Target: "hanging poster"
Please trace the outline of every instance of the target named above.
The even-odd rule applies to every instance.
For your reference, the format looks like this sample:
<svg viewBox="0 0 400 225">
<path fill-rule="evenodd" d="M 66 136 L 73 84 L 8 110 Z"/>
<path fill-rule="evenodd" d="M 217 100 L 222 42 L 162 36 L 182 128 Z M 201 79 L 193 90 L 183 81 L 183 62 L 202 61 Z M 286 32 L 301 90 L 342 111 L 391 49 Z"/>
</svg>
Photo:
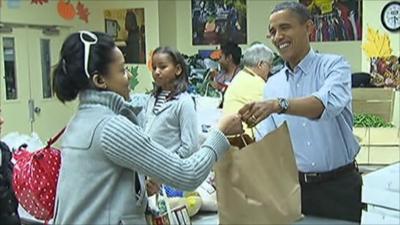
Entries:
<svg viewBox="0 0 400 225">
<path fill-rule="evenodd" d="M 344 41 L 361 40 L 362 34 L 362 0 L 299 0 L 299 2 L 305 5 L 311 13 L 314 24 L 314 28 L 310 35 L 310 40 L 318 42 L 333 41 Z"/>
<path fill-rule="evenodd" d="M 136 64 L 142 64 L 146 62 L 145 24 L 144 15 L 144 8 L 131 8 L 129 9 L 109 9 L 104 11 L 105 25 L 105 32 L 114 37 L 116 44 L 120 49 L 124 55 L 125 59 L 125 63 Z"/>
<path fill-rule="evenodd" d="M 192 14 L 192 45 L 201 45 L 220 44 L 228 41 L 232 41 L 238 44 L 247 44 L 247 29 L 246 6 L 246 0 L 191 0 L 192 4 L 191 8 Z"/>
</svg>

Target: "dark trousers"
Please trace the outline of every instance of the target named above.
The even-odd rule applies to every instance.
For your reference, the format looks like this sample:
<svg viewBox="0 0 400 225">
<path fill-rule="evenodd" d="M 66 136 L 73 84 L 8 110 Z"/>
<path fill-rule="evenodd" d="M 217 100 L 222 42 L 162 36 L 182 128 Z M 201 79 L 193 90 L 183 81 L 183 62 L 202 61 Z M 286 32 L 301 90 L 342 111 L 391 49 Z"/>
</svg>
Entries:
<svg viewBox="0 0 400 225">
<path fill-rule="evenodd" d="M 351 221 L 360 222 L 361 218 L 362 203 L 361 202 L 361 194 L 362 178 L 358 171 L 355 169 L 329 180 L 321 182 L 308 183 L 300 182 L 301 187 L 302 209 L 302 213 L 305 215 L 309 215 Z"/>
</svg>

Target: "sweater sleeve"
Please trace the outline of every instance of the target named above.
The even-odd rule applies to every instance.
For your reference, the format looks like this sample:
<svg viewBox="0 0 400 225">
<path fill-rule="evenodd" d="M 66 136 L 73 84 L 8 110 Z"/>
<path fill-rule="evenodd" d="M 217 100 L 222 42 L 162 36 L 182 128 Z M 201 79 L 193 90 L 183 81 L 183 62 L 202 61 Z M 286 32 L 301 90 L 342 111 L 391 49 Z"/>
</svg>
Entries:
<svg viewBox="0 0 400 225">
<path fill-rule="evenodd" d="M 181 143 L 179 148 L 177 151 L 181 158 L 187 158 L 197 150 L 199 142 L 199 129 L 197 120 L 197 116 L 193 99 L 190 97 L 184 99 L 180 108 L 179 117 L 180 135 L 180 139 Z"/>
<path fill-rule="evenodd" d="M 201 184 L 207 176 L 216 160 L 229 148 L 229 143 L 224 135 L 219 131 L 215 130 L 211 132 L 208 138 L 200 148 L 200 149 L 188 158 L 182 159 L 176 154 L 172 153 L 153 141 L 141 128 L 122 116 L 116 116 L 105 123 L 101 136 L 100 141 L 106 156 L 112 161 L 120 166 L 134 170 L 148 176 L 159 180 L 159 181 L 183 190 L 193 190 Z"/>
</svg>

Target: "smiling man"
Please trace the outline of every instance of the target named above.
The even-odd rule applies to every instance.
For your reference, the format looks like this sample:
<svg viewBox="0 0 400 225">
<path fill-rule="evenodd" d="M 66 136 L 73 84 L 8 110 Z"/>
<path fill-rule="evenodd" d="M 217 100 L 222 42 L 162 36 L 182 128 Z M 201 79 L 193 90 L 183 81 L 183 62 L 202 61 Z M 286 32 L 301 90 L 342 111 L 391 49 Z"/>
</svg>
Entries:
<svg viewBox="0 0 400 225">
<path fill-rule="evenodd" d="M 328 54 L 318 54 L 310 47 L 309 34 L 313 25 L 310 14 L 305 6 L 296 2 L 284 2 L 275 6 L 269 18 L 269 36 L 285 62 L 285 68 L 267 80 L 264 95 L 264 101 L 247 104 L 240 111 L 243 120 L 253 126 L 261 121 L 260 128 L 261 134 L 266 135 L 286 121 L 288 125 L 298 168 L 302 195 L 302 210 L 304 214 L 354 221 L 360 221 L 362 204 L 361 203 L 361 191 L 362 179 L 358 171 L 355 160 L 360 147 L 352 132 L 353 119 L 351 104 L 351 71 L 350 66 L 342 57 Z"/>
</svg>

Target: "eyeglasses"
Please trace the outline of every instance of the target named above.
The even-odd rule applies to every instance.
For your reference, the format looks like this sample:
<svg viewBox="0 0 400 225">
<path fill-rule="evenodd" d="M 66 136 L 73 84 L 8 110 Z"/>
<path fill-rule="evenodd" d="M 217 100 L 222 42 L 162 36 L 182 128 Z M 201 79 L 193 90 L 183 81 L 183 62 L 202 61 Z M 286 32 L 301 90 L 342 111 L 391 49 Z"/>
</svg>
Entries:
<svg viewBox="0 0 400 225">
<path fill-rule="evenodd" d="M 97 36 L 91 32 L 87 31 L 80 31 L 80 39 L 84 45 L 84 65 L 85 73 L 88 78 L 90 78 L 90 75 L 88 71 L 88 66 L 90 51 L 90 46 L 96 44 L 98 40 Z M 85 35 L 89 37 L 92 40 L 89 40 L 85 39 Z"/>
</svg>

